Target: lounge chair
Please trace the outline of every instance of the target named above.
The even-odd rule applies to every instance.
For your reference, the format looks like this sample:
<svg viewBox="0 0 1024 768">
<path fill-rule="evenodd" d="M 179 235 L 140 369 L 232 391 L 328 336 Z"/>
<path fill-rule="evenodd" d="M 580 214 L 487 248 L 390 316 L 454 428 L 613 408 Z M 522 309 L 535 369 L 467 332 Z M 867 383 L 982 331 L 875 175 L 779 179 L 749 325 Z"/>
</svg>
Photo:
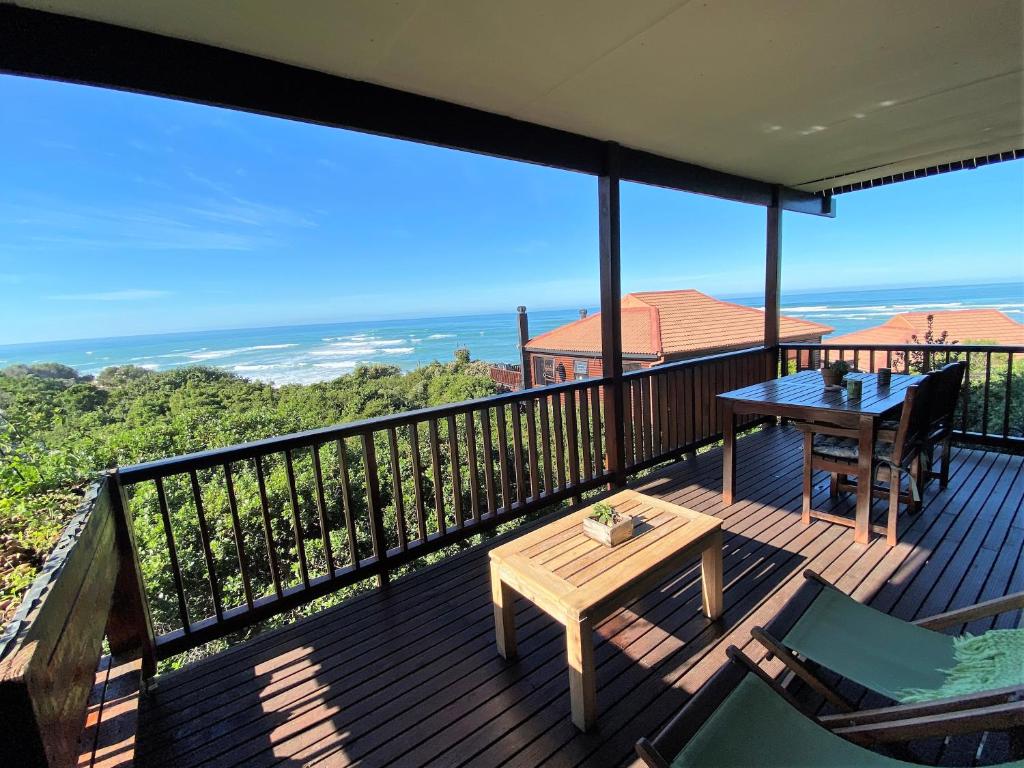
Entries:
<svg viewBox="0 0 1024 768">
<path fill-rule="evenodd" d="M 706 768 L 798 768 L 802 766 L 853 766 L 896 768 L 914 765 L 870 750 L 858 744 L 900 742 L 940 735 L 990 730 L 995 726 L 1011 728 L 1024 723 L 1024 702 L 1018 701 L 962 715 L 950 726 L 946 715 L 928 704 L 905 706 L 898 717 L 884 710 L 865 711 L 835 724 L 833 731 L 801 713 L 789 694 L 733 646 L 728 648 L 729 660 L 651 742 L 643 737 L 636 743 L 636 753 L 650 768 L 686 768 L 700 766 Z M 1003 765 L 1024 767 L 1024 760 Z"/>
<path fill-rule="evenodd" d="M 937 630 L 1024 608 L 1024 591 L 913 622 L 906 622 L 859 603 L 809 569 L 804 574 L 808 580 L 766 628 L 755 627 L 751 634 L 797 676 L 841 712 L 853 712 L 854 705 L 819 677 L 806 660 L 827 668 L 860 685 L 895 701 L 905 698 L 907 690 L 938 690 L 947 678 L 942 671 L 955 666 L 954 638 Z M 944 709 L 952 711 L 1019 696 L 1024 690 L 1011 687 L 942 699 Z"/>
</svg>

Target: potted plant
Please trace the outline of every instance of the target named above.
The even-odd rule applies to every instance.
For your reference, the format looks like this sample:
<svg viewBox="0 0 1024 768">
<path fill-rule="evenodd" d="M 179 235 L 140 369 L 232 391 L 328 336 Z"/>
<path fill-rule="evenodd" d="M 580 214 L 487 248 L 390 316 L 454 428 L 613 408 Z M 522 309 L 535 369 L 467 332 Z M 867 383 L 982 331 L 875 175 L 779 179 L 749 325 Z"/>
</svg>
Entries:
<svg viewBox="0 0 1024 768">
<path fill-rule="evenodd" d="M 594 505 L 590 514 L 583 519 L 583 530 L 586 535 L 606 546 L 613 547 L 631 538 L 634 532 L 634 517 L 619 512 L 612 506 L 602 502 Z"/>
<path fill-rule="evenodd" d="M 851 366 L 844 360 L 840 359 L 833 362 L 827 366 L 822 368 L 821 372 L 826 389 L 834 389 L 839 388 L 842 384 L 843 378 L 851 371 Z"/>
</svg>

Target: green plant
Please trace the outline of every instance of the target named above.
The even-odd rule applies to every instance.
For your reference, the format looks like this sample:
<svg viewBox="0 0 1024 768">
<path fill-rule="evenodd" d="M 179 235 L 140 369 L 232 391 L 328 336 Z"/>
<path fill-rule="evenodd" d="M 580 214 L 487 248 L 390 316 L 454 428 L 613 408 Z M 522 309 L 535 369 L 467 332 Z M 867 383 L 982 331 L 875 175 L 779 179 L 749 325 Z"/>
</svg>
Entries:
<svg viewBox="0 0 1024 768">
<path fill-rule="evenodd" d="M 604 525 L 609 527 L 621 521 L 622 517 L 611 505 L 601 502 L 593 506 L 590 518 Z"/>
<path fill-rule="evenodd" d="M 845 360 L 840 359 L 834 361 L 828 366 L 830 370 L 837 374 L 840 379 L 850 372 L 851 368 L 850 364 Z"/>
</svg>

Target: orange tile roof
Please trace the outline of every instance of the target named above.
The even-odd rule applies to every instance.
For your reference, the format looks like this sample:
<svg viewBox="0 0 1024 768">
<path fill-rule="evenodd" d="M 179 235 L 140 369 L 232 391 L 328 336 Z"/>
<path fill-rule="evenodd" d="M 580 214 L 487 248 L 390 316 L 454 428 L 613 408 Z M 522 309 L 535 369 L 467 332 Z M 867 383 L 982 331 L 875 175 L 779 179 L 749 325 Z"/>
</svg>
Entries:
<svg viewBox="0 0 1024 768">
<path fill-rule="evenodd" d="M 719 300 L 695 290 L 683 290 L 629 293 L 621 301 L 623 349 L 625 355 L 642 355 L 666 358 L 742 348 L 759 344 L 763 341 L 764 311 Z M 532 338 L 525 347 L 529 350 L 600 353 L 601 349 L 600 313 L 589 316 Z M 780 322 L 781 338 L 785 341 L 811 340 L 831 332 L 832 328 L 812 321 L 783 317 Z"/>
<path fill-rule="evenodd" d="M 923 342 L 929 314 L 933 316 L 933 334 L 937 336 L 944 331 L 948 331 L 948 341 L 961 343 L 986 341 L 1002 345 L 1024 345 L 1024 326 L 997 309 L 969 309 L 931 312 L 912 312 L 895 315 L 880 325 L 825 340 L 829 344 L 891 344 L 898 345 L 914 343 L 913 335 Z"/>
</svg>

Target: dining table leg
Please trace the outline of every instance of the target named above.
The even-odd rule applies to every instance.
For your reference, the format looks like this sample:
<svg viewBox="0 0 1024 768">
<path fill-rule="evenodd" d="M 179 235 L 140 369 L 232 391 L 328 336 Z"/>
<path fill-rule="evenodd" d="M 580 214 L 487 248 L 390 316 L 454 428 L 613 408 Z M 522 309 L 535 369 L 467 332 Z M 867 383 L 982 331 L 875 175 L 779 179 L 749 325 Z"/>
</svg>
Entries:
<svg viewBox="0 0 1024 768">
<path fill-rule="evenodd" d="M 873 497 L 873 476 L 874 448 L 876 428 L 875 418 L 863 414 L 859 420 L 859 429 L 856 510 L 855 516 L 854 537 L 855 543 L 862 544 L 868 544 L 870 536 L 870 516 Z"/>
<path fill-rule="evenodd" d="M 725 400 L 723 404 L 724 431 L 723 438 L 723 484 L 722 499 L 723 505 L 727 506 L 733 503 L 736 476 L 735 459 L 735 415 L 731 401 Z"/>
</svg>

